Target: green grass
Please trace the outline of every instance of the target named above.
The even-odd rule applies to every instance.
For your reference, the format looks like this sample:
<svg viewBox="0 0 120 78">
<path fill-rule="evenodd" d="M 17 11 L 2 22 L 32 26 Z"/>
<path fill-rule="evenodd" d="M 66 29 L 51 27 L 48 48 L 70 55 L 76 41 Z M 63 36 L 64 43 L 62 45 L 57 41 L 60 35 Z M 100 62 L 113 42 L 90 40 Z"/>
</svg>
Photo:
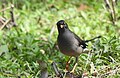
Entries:
<svg viewBox="0 0 120 78">
<path fill-rule="evenodd" d="M 55 1 L 57 0 L 47 0 L 40 2 L 42 1 L 36 0 L 23 0 L 19 1 L 15 0 L 11 0 L 15 5 L 16 8 L 14 9 L 15 13 L 15 15 L 18 15 L 18 18 L 16 19 L 17 27 L 13 27 L 9 29 L 4 28 L 0 33 L 0 78 L 4 78 L 9 77 L 15 78 L 17 77 L 26 78 L 39 77 L 41 71 L 37 62 L 37 60 L 42 60 L 46 62 L 48 66 L 48 71 L 50 76 L 54 77 L 55 74 L 53 70 L 49 61 L 55 61 L 57 64 L 60 70 L 64 71 L 66 61 L 68 60 L 68 56 L 66 56 L 61 53 L 57 50 L 53 48 L 54 44 L 56 41 L 58 33 L 57 30 L 56 26 L 56 22 L 62 19 L 64 19 L 68 24 L 71 30 L 74 32 L 83 39 L 87 40 L 99 35 L 103 36 L 102 37 L 101 39 L 93 41 L 89 43 L 88 44 L 88 48 L 93 51 L 91 54 L 83 54 L 79 56 L 79 61 L 78 66 L 75 73 L 78 75 L 81 75 L 77 72 L 81 72 L 80 73 L 85 71 L 89 73 L 89 76 L 91 76 L 90 68 L 91 70 L 90 64 L 93 63 L 97 70 L 100 70 L 98 74 L 104 74 L 105 71 L 100 69 L 104 68 L 106 66 L 110 68 L 113 70 L 118 67 L 120 66 L 120 34 L 120 20 L 116 20 L 116 26 L 114 26 L 111 22 L 109 18 L 109 14 L 103 6 L 104 6 L 104 1 L 88 0 L 89 1 L 81 0 L 82 1 L 77 0 L 73 1 L 69 0 Z M 119 17 L 119 15 L 120 9 L 119 11 L 120 5 L 118 1 L 118 5 L 116 7 L 116 17 Z M 120 78 L 119 71 L 116 75 L 108 76 L 108 78 Z M 5 12 L 5 17 L 9 18 L 10 17 L 9 12 L 9 10 Z M 88 7 L 82 10 L 80 8 L 81 3 L 82 4 Z M 6 3 L 6 7 L 10 5 L 10 1 Z M 54 29 L 53 33 L 51 33 L 53 28 Z M 71 64 L 71 68 L 73 67 Z M 2 4 L 1 1 L 0 4 Z"/>
</svg>

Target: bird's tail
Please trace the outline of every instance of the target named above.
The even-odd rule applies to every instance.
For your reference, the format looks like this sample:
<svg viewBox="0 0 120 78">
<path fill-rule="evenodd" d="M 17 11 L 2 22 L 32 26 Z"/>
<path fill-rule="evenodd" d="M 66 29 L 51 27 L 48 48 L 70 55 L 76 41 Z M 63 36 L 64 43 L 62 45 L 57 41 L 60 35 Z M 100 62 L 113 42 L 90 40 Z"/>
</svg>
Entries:
<svg viewBox="0 0 120 78">
<path fill-rule="evenodd" d="M 85 40 L 85 43 L 92 41 L 98 38 L 101 38 L 103 36 L 97 36 L 99 37 L 95 37 L 89 40 Z"/>
</svg>

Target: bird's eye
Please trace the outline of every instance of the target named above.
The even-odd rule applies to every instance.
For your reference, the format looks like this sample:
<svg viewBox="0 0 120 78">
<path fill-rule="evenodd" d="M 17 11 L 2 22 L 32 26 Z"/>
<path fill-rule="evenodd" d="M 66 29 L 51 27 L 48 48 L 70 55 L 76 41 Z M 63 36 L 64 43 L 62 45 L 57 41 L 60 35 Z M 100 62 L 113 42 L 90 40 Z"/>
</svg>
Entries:
<svg viewBox="0 0 120 78">
<path fill-rule="evenodd" d="M 65 22 L 62 24 L 65 25 Z"/>
<path fill-rule="evenodd" d="M 68 28 L 67 24 L 66 26 L 65 24 L 65 28 Z"/>
</svg>

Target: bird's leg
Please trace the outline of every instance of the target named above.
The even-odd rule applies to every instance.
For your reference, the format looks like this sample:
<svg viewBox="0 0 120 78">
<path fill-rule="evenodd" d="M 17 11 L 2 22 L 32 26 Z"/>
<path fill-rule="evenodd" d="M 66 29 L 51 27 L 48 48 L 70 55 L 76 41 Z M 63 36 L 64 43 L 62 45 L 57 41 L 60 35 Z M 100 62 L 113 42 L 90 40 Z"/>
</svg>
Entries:
<svg viewBox="0 0 120 78">
<path fill-rule="evenodd" d="M 76 67 L 78 64 L 78 57 L 76 57 L 76 60 L 73 68 L 71 72 L 69 73 L 74 73 L 74 71 Z"/>
<path fill-rule="evenodd" d="M 66 63 L 66 70 L 69 71 L 69 68 L 71 56 Z"/>
</svg>

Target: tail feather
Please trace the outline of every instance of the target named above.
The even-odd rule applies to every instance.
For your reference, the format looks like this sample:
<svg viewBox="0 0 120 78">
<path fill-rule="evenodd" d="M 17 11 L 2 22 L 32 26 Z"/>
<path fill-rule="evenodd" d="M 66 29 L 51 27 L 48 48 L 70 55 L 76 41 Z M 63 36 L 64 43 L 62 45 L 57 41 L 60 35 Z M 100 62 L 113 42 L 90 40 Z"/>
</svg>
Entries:
<svg viewBox="0 0 120 78">
<path fill-rule="evenodd" d="M 98 38 L 101 38 L 103 36 L 97 36 L 99 37 L 95 37 L 89 40 L 85 40 L 85 43 L 92 41 Z"/>
</svg>

